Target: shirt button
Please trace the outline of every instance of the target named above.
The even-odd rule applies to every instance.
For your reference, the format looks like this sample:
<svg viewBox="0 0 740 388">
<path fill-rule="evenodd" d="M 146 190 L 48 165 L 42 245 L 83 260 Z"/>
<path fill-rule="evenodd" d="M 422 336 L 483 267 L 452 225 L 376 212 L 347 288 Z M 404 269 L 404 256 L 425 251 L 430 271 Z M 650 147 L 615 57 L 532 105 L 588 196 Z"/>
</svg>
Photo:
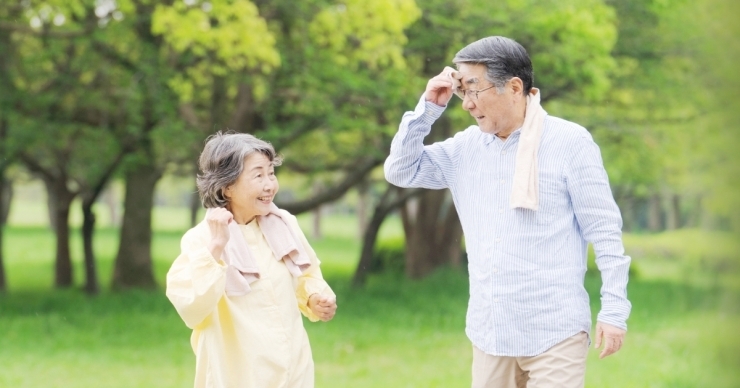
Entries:
<svg viewBox="0 0 740 388">
<path fill-rule="evenodd" d="M 496 237 L 495 242 L 501 242 L 501 238 L 497 238 Z"/>
<path fill-rule="evenodd" d="M 505 210 L 501 209 L 500 208 L 499 213 L 503 213 L 504 211 Z"/>
<path fill-rule="evenodd" d="M 499 302 L 499 298 L 494 298 L 494 302 Z"/>
<path fill-rule="evenodd" d="M 496 273 L 498 273 L 499 270 L 497 268 L 493 268 L 493 272 Z"/>
<path fill-rule="evenodd" d="M 506 151 L 502 151 L 501 154 L 504 155 L 506 154 Z"/>
<path fill-rule="evenodd" d="M 505 181 L 503 179 L 499 181 L 501 182 L 499 183 L 504 184 Z"/>
</svg>

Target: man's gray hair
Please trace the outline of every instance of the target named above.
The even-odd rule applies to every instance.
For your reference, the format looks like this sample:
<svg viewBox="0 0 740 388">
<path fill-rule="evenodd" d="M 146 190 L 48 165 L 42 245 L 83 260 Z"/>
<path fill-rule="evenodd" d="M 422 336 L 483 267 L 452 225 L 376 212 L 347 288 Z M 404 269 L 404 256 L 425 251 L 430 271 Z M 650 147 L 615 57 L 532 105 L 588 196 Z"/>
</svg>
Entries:
<svg viewBox="0 0 740 388">
<path fill-rule="evenodd" d="M 462 63 L 473 64 L 483 64 L 487 67 L 486 79 L 494 85 L 499 93 L 503 92 L 504 85 L 513 77 L 517 77 L 522 80 L 524 88 L 524 96 L 528 94 L 533 85 L 534 75 L 531 60 L 526 50 L 520 44 L 513 40 L 502 36 L 493 36 L 484 38 L 470 44 L 459 51 L 452 60 L 457 65 Z"/>
<path fill-rule="evenodd" d="M 204 148 L 199 159 L 199 168 L 200 172 L 197 176 L 196 183 L 202 203 L 207 208 L 223 207 L 228 204 L 228 200 L 223 194 L 223 190 L 229 186 L 234 184 L 243 171 L 245 159 L 250 155 L 256 152 L 262 153 L 271 161 L 274 166 L 279 166 L 282 162 L 282 157 L 277 155 L 272 145 L 249 134 L 229 132 L 224 133 L 220 132 L 208 137 Z"/>
</svg>

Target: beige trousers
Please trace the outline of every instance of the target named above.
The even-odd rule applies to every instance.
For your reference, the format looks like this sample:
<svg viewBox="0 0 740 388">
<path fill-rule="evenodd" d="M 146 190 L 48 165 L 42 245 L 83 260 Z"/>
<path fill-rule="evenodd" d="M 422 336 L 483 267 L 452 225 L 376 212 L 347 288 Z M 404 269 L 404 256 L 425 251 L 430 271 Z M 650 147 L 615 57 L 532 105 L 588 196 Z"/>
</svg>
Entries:
<svg viewBox="0 0 740 388">
<path fill-rule="evenodd" d="M 488 355 L 473 345 L 472 388 L 583 388 L 584 386 L 586 359 L 588 348 L 588 336 L 584 331 L 557 344 L 540 355 L 529 357 L 509 357 Z"/>
</svg>

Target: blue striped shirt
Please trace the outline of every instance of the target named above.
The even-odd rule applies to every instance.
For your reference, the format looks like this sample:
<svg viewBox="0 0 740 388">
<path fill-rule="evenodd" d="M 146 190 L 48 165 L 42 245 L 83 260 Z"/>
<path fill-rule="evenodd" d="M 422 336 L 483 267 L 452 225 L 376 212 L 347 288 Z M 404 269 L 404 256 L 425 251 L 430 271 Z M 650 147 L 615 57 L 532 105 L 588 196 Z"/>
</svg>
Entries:
<svg viewBox="0 0 740 388">
<path fill-rule="evenodd" d="M 466 320 L 466 333 L 473 344 L 488 354 L 500 356 L 535 356 L 582 330 L 590 334 L 591 320 L 589 298 L 584 286 L 588 241 L 594 245 L 597 265 L 602 275 L 601 306 L 597 320 L 624 329 L 632 306 L 625 296 L 630 258 L 625 256 L 621 236 L 621 215 L 612 195 L 599 150 L 588 131 L 579 125 L 551 116 L 546 117 L 538 155 L 539 181 L 539 211 L 509 207 L 520 130 L 515 131 L 504 141 L 473 126 L 444 141 L 425 146 L 422 141 L 445 108 L 422 99 L 415 110 L 404 115 L 384 167 L 386 179 L 396 186 L 450 190 L 464 230 L 469 263 L 470 295 Z"/>
</svg>

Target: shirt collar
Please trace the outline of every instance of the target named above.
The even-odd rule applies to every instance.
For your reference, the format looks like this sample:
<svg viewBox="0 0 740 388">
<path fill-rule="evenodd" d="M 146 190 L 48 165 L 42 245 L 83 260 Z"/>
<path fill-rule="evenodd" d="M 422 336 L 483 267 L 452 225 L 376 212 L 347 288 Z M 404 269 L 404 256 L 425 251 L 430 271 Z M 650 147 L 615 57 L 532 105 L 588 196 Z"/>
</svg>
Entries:
<svg viewBox="0 0 740 388">
<path fill-rule="evenodd" d="M 482 137 L 481 139 L 484 144 L 484 145 L 488 145 L 498 139 L 498 140 L 502 142 L 506 141 L 499 138 L 498 137 L 498 136 L 492 134 L 486 133 L 481 131 Z M 522 127 L 520 127 L 509 135 L 509 137 L 505 140 L 508 140 L 514 138 L 518 138 L 521 134 Z"/>
</svg>

